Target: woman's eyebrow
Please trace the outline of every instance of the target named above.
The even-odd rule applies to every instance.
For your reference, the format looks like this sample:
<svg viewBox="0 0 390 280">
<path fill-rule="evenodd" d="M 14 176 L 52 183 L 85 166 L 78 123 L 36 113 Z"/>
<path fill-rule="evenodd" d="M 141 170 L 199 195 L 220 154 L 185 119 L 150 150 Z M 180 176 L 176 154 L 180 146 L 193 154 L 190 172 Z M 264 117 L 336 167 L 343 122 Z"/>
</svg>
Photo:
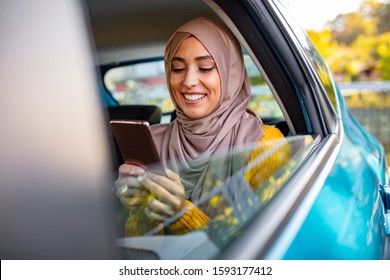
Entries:
<svg viewBox="0 0 390 280">
<path fill-rule="evenodd" d="M 185 59 L 180 57 L 173 57 L 172 59 L 172 63 L 174 61 L 185 62 Z"/>
<path fill-rule="evenodd" d="M 200 56 L 195 58 L 196 61 L 207 60 L 215 60 L 211 57 L 213 56 L 207 55 L 203 56 Z"/>
<path fill-rule="evenodd" d="M 204 56 L 200 56 L 195 58 L 196 61 L 209 60 L 214 60 L 212 56 L 210 55 L 206 55 Z M 172 62 L 173 61 L 185 62 L 185 59 L 184 58 L 175 56 L 175 57 L 172 58 Z"/>
</svg>

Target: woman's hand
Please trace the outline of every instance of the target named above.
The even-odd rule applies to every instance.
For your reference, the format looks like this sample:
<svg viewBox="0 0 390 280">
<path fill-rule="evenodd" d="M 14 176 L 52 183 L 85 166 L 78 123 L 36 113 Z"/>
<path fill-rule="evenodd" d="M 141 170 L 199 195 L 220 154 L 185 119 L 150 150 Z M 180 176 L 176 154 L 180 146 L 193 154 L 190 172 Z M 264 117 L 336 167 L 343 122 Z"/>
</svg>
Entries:
<svg viewBox="0 0 390 280">
<path fill-rule="evenodd" d="M 137 179 L 138 176 L 145 176 L 145 170 L 139 166 L 127 164 L 122 164 L 119 168 L 119 178 L 115 181 L 114 185 L 116 189 L 116 195 L 120 200 L 123 206 L 134 207 L 139 207 L 144 200 L 148 192 L 140 183 Z"/>
<path fill-rule="evenodd" d="M 119 168 L 119 176 L 114 185 L 116 188 L 116 194 L 123 206 L 127 206 L 133 209 L 141 206 L 141 205 L 147 197 L 147 205 L 145 209 L 146 215 L 151 219 L 162 222 L 172 216 L 185 207 L 185 189 L 181 182 L 179 175 L 168 169 L 165 170 L 167 177 L 150 172 L 145 172 L 145 170 L 139 166 L 127 164 L 122 164 Z"/>
<path fill-rule="evenodd" d="M 179 175 L 168 169 L 165 169 L 167 177 L 158 175 L 154 173 L 147 172 L 145 176 L 140 176 L 137 178 L 139 183 L 152 194 L 148 199 L 148 205 L 145 210 L 146 215 L 151 219 L 162 222 L 172 216 L 185 207 L 185 189 L 181 182 Z"/>
</svg>

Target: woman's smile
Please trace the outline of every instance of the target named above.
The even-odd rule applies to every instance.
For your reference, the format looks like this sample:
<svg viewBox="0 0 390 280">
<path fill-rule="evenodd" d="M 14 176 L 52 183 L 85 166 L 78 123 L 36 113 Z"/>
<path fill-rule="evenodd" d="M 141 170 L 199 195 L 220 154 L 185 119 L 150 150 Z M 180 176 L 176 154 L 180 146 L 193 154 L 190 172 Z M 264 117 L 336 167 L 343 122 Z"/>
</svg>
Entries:
<svg viewBox="0 0 390 280">
<path fill-rule="evenodd" d="M 205 94 L 183 94 L 184 98 L 188 101 L 198 101 L 202 99 L 207 95 Z"/>
</svg>

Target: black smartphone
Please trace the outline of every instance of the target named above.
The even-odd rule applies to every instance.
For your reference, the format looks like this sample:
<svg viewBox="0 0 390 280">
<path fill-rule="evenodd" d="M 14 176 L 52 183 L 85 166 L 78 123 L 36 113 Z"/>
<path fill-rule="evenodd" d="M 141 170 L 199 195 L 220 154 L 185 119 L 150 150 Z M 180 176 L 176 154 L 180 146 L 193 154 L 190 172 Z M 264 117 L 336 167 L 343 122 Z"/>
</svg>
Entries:
<svg viewBox="0 0 390 280">
<path fill-rule="evenodd" d="M 139 166 L 145 169 L 161 175 L 165 175 L 157 150 L 150 131 L 150 126 L 147 121 L 135 120 L 113 120 L 109 122 L 115 139 L 121 152 L 123 159 L 125 163 Z"/>
</svg>

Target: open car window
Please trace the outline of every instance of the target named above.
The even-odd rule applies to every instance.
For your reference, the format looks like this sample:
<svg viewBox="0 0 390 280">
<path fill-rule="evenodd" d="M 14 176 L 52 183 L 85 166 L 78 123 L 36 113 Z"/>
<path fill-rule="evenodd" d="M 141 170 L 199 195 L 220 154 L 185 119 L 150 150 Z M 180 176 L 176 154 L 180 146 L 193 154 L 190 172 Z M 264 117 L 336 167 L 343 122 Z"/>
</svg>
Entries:
<svg viewBox="0 0 390 280">
<path fill-rule="evenodd" d="M 254 146 L 237 147 L 228 151 L 222 151 L 209 157 L 210 167 L 204 183 L 202 195 L 193 204 L 197 211 L 191 218 L 180 212 L 162 224 L 152 227 L 140 236 L 124 236 L 118 239 L 117 243 L 125 258 L 134 259 L 213 259 L 218 257 L 255 217 L 262 215 L 263 211 L 267 206 L 282 190 L 286 190 L 289 180 L 296 172 L 315 146 L 312 136 L 294 136 L 275 140 L 268 140 Z M 145 228 L 148 221 L 136 217 L 135 211 L 123 220 L 129 226 L 136 228 Z M 184 223 L 195 223 L 195 229 L 184 232 L 175 232 L 174 226 L 178 221 Z M 222 170 L 227 161 L 231 163 L 233 174 L 228 177 Z M 196 225 L 199 213 L 208 217 L 209 223 Z M 140 213 L 144 210 L 139 209 Z"/>
<path fill-rule="evenodd" d="M 162 57 L 152 58 L 153 59 L 140 60 L 133 62 L 129 62 L 125 65 L 115 67 L 107 71 L 104 76 L 104 83 L 109 92 L 119 105 L 157 105 L 165 114 L 173 111 L 174 107 L 169 95 L 165 75 L 164 62 Z M 244 54 L 244 60 L 251 85 L 251 98 L 248 107 L 254 110 L 262 119 L 266 120 L 283 119 L 283 115 L 275 99 L 266 83 L 264 78 L 259 71 L 248 54 Z M 162 122 L 169 122 L 169 119 L 162 119 Z"/>
</svg>

